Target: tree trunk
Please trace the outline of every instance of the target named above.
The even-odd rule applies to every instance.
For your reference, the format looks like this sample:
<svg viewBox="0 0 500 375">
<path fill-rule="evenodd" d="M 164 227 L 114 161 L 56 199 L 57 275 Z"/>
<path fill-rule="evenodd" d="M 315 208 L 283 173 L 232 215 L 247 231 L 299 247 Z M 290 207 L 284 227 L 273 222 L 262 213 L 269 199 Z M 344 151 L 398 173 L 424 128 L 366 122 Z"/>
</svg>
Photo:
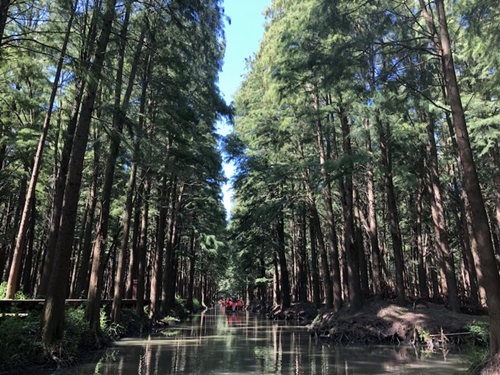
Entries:
<svg viewBox="0 0 500 375">
<path fill-rule="evenodd" d="M 282 308 L 283 310 L 289 308 L 291 303 L 290 298 L 290 290 L 289 277 L 286 258 L 285 249 L 285 243 L 284 222 L 282 208 L 280 208 L 277 220 L 276 227 L 276 232 L 278 245 L 277 250 L 279 262 L 280 270 L 280 280 L 281 300 Z"/>
<path fill-rule="evenodd" d="M 190 260 L 189 271 L 187 291 L 187 297 L 186 306 L 189 311 L 193 313 L 193 299 L 194 279 L 195 275 L 196 255 L 196 241 L 195 234 L 193 233 L 191 234 L 190 245 L 189 258 Z"/>
<path fill-rule="evenodd" d="M 377 296 L 381 294 L 384 283 L 383 279 L 381 255 L 378 243 L 378 235 L 376 211 L 374 174 L 373 171 L 373 154 L 368 120 L 365 120 L 364 124 L 366 133 L 366 148 L 372 159 L 370 161 L 367 165 L 366 173 L 367 175 L 367 189 L 368 211 L 368 235 L 370 243 L 371 265 L 372 265 L 373 283 L 374 292 Z"/>
<path fill-rule="evenodd" d="M 46 252 L 44 260 L 44 266 L 42 270 L 42 274 L 37 294 L 40 298 L 46 295 L 48 286 L 52 272 L 54 261 L 61 216 L 65 189 L 69 163 L 73 146 L 74 138 L 78 117 L 80 107 L 84 92 L 85 83 L 82 79 L 77 85 L 77 91 L 69 121 L 66 131 L 66 135 L 61 157 L 60 166 L 56 180 L 50 222 L 49 234 L 47 240 Z"/>
<path fill-rule="evenodd" d="M 499 243 L 500 241 L 500 167 L 500 148 L 497 142 L 491 151 L 491 155 L 493 163 L 494 173 L 494 184 L 495 206 L 495 214 L 492 220 L 492 225 L 497 237 Z M 500 244 L 498 244 L 496 250 L 497 258 L 500 253 Z"/>
<path fill-rule="evenodd" d="M 11 231 L 13 234 L 16 229 L 20 219 L 25 202 L 26 193 L 27 189 L 27 177 L 24 173 L 19 185 L 19 193 L 13 218 L 12 223 L 12 227 Z M 9 233 L 8 238 L 9 245 L 8 245 L 6 250 L 7 254 L 7 269 L 10 270 L 13 259 L 13 251 L 15 247 L 16 240 L 15 236 Z"/>
<path fill-rule="evenodd" d="M 327 307 L 338 311 L 342 305 L 342 299 L 340 275 L 339 254 L 337 243 L 337 236 L 335 228 L 335 224 L 332 203 L 332 196 L 330 184 L 326 167 L 326 155 L 323 140 L 323 131 L 321 119 L 318 113 L 316 134 L 319 153 L 322 182 L 323 197 L 325 202 L 327 220 L 328 236 L 328 241 L 331 253 L 333 268 L 333 282 L 330 277 L 328 262 L 326 255 L 322 257 L 322 267 L 325 274 L 326 288 L 326 299 Z M 316 94 L 315 101 L 315 109 L 319 111 L 319 98 Z"/>
<path fill-rule="evenodd" d="M 490 322 L 490 351 L 492 355 L 500 352 L 500 278 L 495 257 L 485 208 L 470 144 L 466 123 L 456 76 L 443 0 L 436 0 L 440 30 L 441 56 L 449 103 L 450 103 L 458 148 L 464 175 L 464 187 L 469 200 L 472 223 L 478 247 L 478 252 L 475 257 L 476 264 L 482 271 L 482 283 L 486 291 Z"/>
<path fill-rule="evenodd" d="M 360 282 L 358 249 L 356 246 L 354 220 L 354 210 L 353 193 L 352 172 L 353 168 L 351 143 L 350 138 L 350 128 L 347 117 L 345 115 L 344 110 L 341 106 L 339 113 L 342 127 L 343 149 L 344 154 L 347 159 L 347 164 L 344 179 L 344 190 L 343 192 L 346 204 L 343 211 L 344 221 L 344 241 L 347 261 L 348 279 L 350 306 L 354 309 L 359 309 L 362 304 L 361 286 Z"/>
<path fill-rule="evenodd" d="M 453 259 L 449 246 L 445 215 L 443 206 L 439 176 L 438 161 L 437 152 L 434 134 L 435 129 L 433 120 L 428 113 L 426 116 L 428 141 L 427 143 L 428 169 L 430 178 L 431 204 L 432 218 L 434 226 L 435 241 L 438 249 L 438 258 L 440 262 L 440 266 L 445 276 L 447 289 L 448 301 L 451 309 L 456 312 L 460 312 L 460 304 L 458 298 L 457 284 Z"/>
<path fill-rule="evenodd" d="M 144 181 L 144 191 L 142 215 L 141 219 L 140 236 L 138 250 L 138 269 L 137 286 L 136 309 L 136 313 L 141 316 L 144 314 L 144 304 L 145 286 L 146 264 L 147 242 L 148 219 L 149 211 L 150 180 L 150 175 L 149 171 L 144 171 L 142 180 Z"/>
<path fill-rule="evenodd" d="M 112 306 L 111 318 L 113 322 L 118 323 L 120 318 L 121 304 L 124 289 L 122 285 L 125 274 L 125 263 L 127 254 L 133 205 L 133 197 L 136 181 L 137 163 L 134 161 L 131 167 L 124 213 L 123 224 L 123 234 L 120 247 L 120 251 L 114 285 L 113 301 Z M 136 141 L 134 155 L 138 155 L 138 144 Z"/>
<path fill-rule="evenodd" d="M 368 265 L 366 259 L 364 244 L 363 232 L 361 228 L 361 217 L 360 213 L 359 202 L 357 199 L 357 194 L 354 194 L 354 214 L 355 220 L 354 224 L 356 248 L 358 251 L 359 268 L 360 288 L 363 297 L 370 295 L 369 280 L 369 272 Z"/>
<path fill-rule="evenodd" d="M 13 298 L 19 286 L 19 275 L 22 262 L 26 239 L 30 220 L 29 215 L 34 199 L 35 201 L 36 188 L 41 166 L 44 148 L 49 128 L 55 100 L 64 63 L 68 41 L 70 36 L 72 24 L 74 17 L 74 9 L 71 9 L 70 17 L 67 23 L 64 39 L 59 58 L 48 104 L 48 109 L 46 113 L 34 160 L 28 189 L 26 193 L 25 201 L 17 236 L 13 259 L 10 271 L 7 287 L 6 298 Z M 3 23 L 3 14 L 1 14 L 0 23 L 0 39 L 3 34 L 2 21 Z M 2 0 L 2 5 L 0 9 L 3 13 L 4 4 L 10 2 L 7 0 Z"/>
<path fill-rule="evenodd" d="M 295 301 L 298 299 L 297 294 L 298 293 L 297 286 L 297 272 L 298 274 L 297 265 L 297 244 L 295 224 L 295 211 L 293 207 L 291 209 L 291 216 L 289 229 L 290 237 L 291 266 L 291 296 L 294 298 L 291 300 Z"/>
<path fill-rule="evenodd" d="M 61 223 L 56 248 L 56 255 L 52 275 L 50 279 L 43 315 L 43 340 L 45 344 L 50 345 L 63 337 L 65 301 L 67 290 L 71 252 L 75 229 L 77 208 L 79 198 L 84 157 L 86 149 L 91 119 L 100 78 L 113 21 L 115 16 L 115 6 L 116 0 L 107 0 L 105 13 L 103 19 L 101 34 L 98 41 L 94 60 L 90 69 L 93 79 L 89 81 L 84 97 L 78 125 L 76 129 L 73 148 L 69 164 L 68 173 L 61 218 Z"/>
<path fill-rule="evenodd" d="M 279 285 L 279 280 L 280 278 L 278 266 L 277 252 L 273 250 L 273 271 L 274 269 L 273 276 L 273 309 L 279 305 L 280 303 L 280 299 L 281 295 Z"/>
<path fill-rule="evenodd" d="M 14 2 L 14 0 L 1 0 L 0 3 L 0 62 L 2 59 L 2 53 L 4 42 L 4 33 L 7 22 L 8 16 L 8 12 L 10 7 Z"/>
<path fill-rule="evenodd" d="M 298 268 L 297 283 L 297 296 L 299 302 L 307 302 L 307 266 L 308 260 L 306 243 L 307 245 L 307 233 L 306 210 L 305 204 L 301 204 L 298 214 L 299 218 L 299 232 L 297 252 L 298 260 L 297 264 Z"/>
<path fill-rule="evenodd" d="M 186 185 L 182 183 L 179 189 L 177 199 L 172 201 L 172 209 L 169 221 L 169 237 L 167 241 L 166 256 L 166 265 L 165 276 L 163 279 L 163 287 L 164 295 L 162 295 L 162 309 L 165 314 L 167 312 L 173 307 L 175 298 L 175 289 L 176 269 L 175 265 L 177 256 L 176 255 L 176 242 L 179 235 L 180 228 L 179 227 L 179 215 L 181 211 L 184 198 L 184 194 Z M 174 192 L 175 190 L 175 183 L 174 185 Z"/>
<path fill-rule="evenodd" d="M 25 262 L 23 267 L 22 286 L 23 293 L 27 295 L 32 293 L 32 273 L 33 263 L 32 261 L 34 256 L 33 252 L 34 238 L 35 240 L 36 218 L 37 214 L 36 207 L 36 199 L 37 198 L 33 197 L 31 208 L 30 219 L 30 225 L 28 235 L 28 245 Z M 36 262 L 35 264 L 35 270 L 36 268 Z"/>
<path fill-rule="evenodd" d="M 165 230 L 167 215 L 167 206 L 169 201 L 169 197 L 172 186 L 169 186 L 169 192 L 167 192 L 167 180 L 166 176 L 163 176 L 162 183 L 159 193 L 160 200 L 159 201 L 160 206 L 159 210 L 158 223 L 156 247 L 155 258 L 154 256 L 151 281 L 150 308 L 149 319 L 156 318 L 159 313 L 159 302 L 161 295 L 163 264 L 163 256 L 165 245 Z"/>
<path fill-rule="evenodd" d="M 93 227 L 95 210 L 97 203 L 98 186 L 99 182 L 100 157 L 101 156 L 97 139 L 94 143 L 94 167 L 91 187 L 88 193 L 88 203 L 87 218 L 84 226 L 80 262 L 80 266 L 77 273 L 75 286 L 73 292 L 73 298 L 81 298 L 88 293 L 89 270 L 91 257 L 92 241 L 92 231 Z"/>
<path fill-rule="evenodd" d="M 390 229 L 393 247 L 395 266 L 395 284 L 398 303 L 402 304 L 405 300 L 404 265 L 401 236 L 400 233 L 397 203 L 395 195 L 392 174 L 392 158 L 390 138 L 391 137 L 389 124 L 384 125 L 377 121 L 379 133 L 379 140 L 382 157 L 382 163 L 384 167 L 384 173 L 388 212 L 390 219 Z"/>
<path fill-rule="evenodd" d="M 311 256 L 311 263 L 312 285 L 312 295 L 314 304 L 319 308 L 321 304 L 319 277 L 318 267 L 317 260 L 318 258 L 316 244 L 317 246 L 317 236 L 316 231 L 315 220 L 317 213 L 315 212 L 316 208 L 311 206 L 310 207 L 309 224 L 310 234 Z"/>
<path fill-rule="evenodd" d="M 46 295 L 46 293 L 52 273 L 52 268 L 55 261 L 56 254 L 55 254 L 58 237 L 67 178 L 70 159 L 74 141 L 74 136 L 77 125 L 80 108 L 86 86 L 86 78 L 89 73 L 87 66 L 93 66 L 90 62 L 90 57 L 94 49 L 97 32 L 97 21 L 101 16 L 100 7 L 95 7 L 91 22 L 90 21 L 89 30 L 80 53 L 81 68 L 82 72 L 78 78 L 76 86 L 76 95 L 66 131 L 66 135 L 61 157 L 60 166 L 56 181 L 51 213 L 49 234 L 47 241 L 46 251 L 40 284 L 37 294 L 42 297 Z"/>
<path fill-rule="evenodd" d="M 419 297 L 425 299 L 429 299 L 429 292 L 427 284 L 427 277 L 425 263 L 425 258 L 423 238 L 422 227 L 422 189 L 419 185 L 416 202 L 416 219 L 414 228 L 415 232 L 417 252 L 417 258 L 418 264 L 417 268 L 418 278 L 418 283 Z"/>
<path fill-rule="evenodd" d="M 119 56 L 118 61 L 117 73 L 115 81 L 113 127 L 105 169 L 103 186 L 100 203 L 100 213 L 96 228 L 96 237 L 92 252 L 93 259 L 89 287 L 86 315 L 93 333 L 97 334 L 99 330 L 100 299 L 102 287 L 102 278 L 105 265 L 100 261 L 105 251 L 108 237 L 109 215 L 116 160 L 118 156 L 121 136 L 123 128 L 124 118 L 132 90 L 139 57 L 142 47 L 142 37 L 138 43 L 138 48 L 134 57 L 131 75 L 129 78 L 129 87 L 121 105 L 121 95 L 123 79 L 123 71 L 127 33 L 131 8 L 131 1 L 126 1 L 124 19 L 121 29 L 118 52 Z"/>
<path fill-rule="evenodd" d="M 131 299 L 135 299 L 136 297 L 135 289 L 137 280 L 137 268 L 138 260 L 137 249 L 140 227 L 140 218 L 142 203 L 142 191 L 143 185 L 141 184 L 138 188 L 135 194 L 134 204 L 133 202 L 134 209 L 133 232 L 131 244 L 132 248 L 129 259 L 126 285 L 125 294 L 126 298 Z"/>
</svg>

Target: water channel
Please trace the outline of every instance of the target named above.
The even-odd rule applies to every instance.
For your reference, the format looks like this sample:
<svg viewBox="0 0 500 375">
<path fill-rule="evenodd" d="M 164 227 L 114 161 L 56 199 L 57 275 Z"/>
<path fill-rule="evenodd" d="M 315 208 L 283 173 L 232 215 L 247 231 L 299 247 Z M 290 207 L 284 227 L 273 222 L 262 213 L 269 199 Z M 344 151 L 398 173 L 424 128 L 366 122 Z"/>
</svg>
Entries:
<svg viewBox="0 0 500 375">
<path fill-rule="evenodd" d="M 280 322 L 273 322 L 263 317 L 243 312 L 236 314 L 225 314 L 221 307 L 196 316 L 189 322 L 181 324 L 160 335 L 135 338 L 127 338 L 117 342 L 92 362 L 83 364 L 61 371 L 56 371 L 54 375 L 85 374 L 121 375 L 206 374 L 308 374 L 312 375 L 329 374 L 340 374 L 345 375 L 356 374 L 464 374 L 467 368 L 464 354 L 456 353 L 438 353 L 430 354 L 420 353 L 410 346 L 336 346 L 319 341 L 308 334 L 304 327 L 299 327 Z"/>
</svg>

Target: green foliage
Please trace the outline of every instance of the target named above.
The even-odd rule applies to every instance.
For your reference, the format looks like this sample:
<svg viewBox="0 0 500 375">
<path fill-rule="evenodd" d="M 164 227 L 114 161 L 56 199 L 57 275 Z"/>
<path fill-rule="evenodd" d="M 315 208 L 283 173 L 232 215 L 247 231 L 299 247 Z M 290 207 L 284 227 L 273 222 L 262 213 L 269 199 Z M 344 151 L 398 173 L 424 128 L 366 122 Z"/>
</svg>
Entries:
<svg viewBox="0 0 500 375">
<path fill-rule="evenodd" d="M 0 330 L 1 334 L 0 345 L 0 371 L 10 370 L 18 368 L 28 363 L 43 363 L 46 359 L 44 349 L 41 342 L 40 313 L 33 313 L 25 316 L 6 316 L 0 317 Z"/>
<path fill-rule="evenodd" d="M 466 359 L 469 364 L 469 369 L 475 370 L 473 369 L 475 369 L 489 357 L 489 351 L 487 347 L 481 346 L 470 346 L 467 348 L 467 352 Z M 471 371 L 471 373 L 475 373 L 473 372 Z"/>
<path fill-rule="evenodd" d="M 424 330 L 419 330 L 418 333 L 420 342 L 428 342 L 430 339 L 430 333 L 428 331 Z"/>
<path fill-rule="evenodd" d="M 0 299 L 5 299 L 7 288 L 7 282 L 2 282 L 0 285 Z M 26 295 L 20 290 L 18 290 L 15 295 L 14 299 L 27 299 L 30 297 Z"/>
<path fill-rule="evenodd" d="M 168 315 L 161 319 L 162 321 L 168 324 L 171 323 L 179 323 L 180 321 L 178 317 L 175 317 Z"/>
<path fill-rule="evenodd" d="M 201 310 L 202 308 L 201 304 L 197 298 L 193 298 L 193 312 L 197 312 Z"/>
<path fill-rule="evenodd" d="M 468 331 L 472 333 L 477 343 L 481 346 L 487 346 L 489 341 L 489 330 L 488 332 L 489 326 L 487 322 L 475 320 L 467 326 Z"/>
<path fill-rule="evenodd" d="M 109 316 L 104 307 L 100 308 L 100 328 L 103 333 L 107 337 L 114 340 L 120 338 L 125 332 L 125 328 L 122 324 L 118 323 L 112 323 Z"/>
<path fill-rule="evenodd" d="M 57 344 L 60 357 L 65 359 L 74 360 L 82 348 L 92 347 L 93 343 L 93 337 L 90 331 L 89 325 L 85 317 L 85 307 L 69 307 L 66 309 L 65 320 L 65 331 L 63 339 L 61 343 Z"/>
<path fill-rule="evenodd" d="M 186 306 L 185 303 L 186 301 L 181 297 L 177 295 L 175 297 L 174 310 L 177 315 L 177 316 L 182 317 L 188 316 L 189 315 L 189 311 Z"/>
</svg>

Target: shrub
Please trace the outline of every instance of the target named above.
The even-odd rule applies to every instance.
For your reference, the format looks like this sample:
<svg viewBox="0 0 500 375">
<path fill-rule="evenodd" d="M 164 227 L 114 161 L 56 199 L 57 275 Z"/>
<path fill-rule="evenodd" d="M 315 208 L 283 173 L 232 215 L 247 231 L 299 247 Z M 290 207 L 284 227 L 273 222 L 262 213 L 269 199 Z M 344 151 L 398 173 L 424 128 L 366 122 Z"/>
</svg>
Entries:
<svg viewBox="0 0 500 375">
<path fill-rule="evenodd" d="M 185 305 L 185 301 L 179 296 L 175 296 L 175 302 L 174 306 L 173 311 L 172 311 L 175 316 L 182 318 L 184 318 L 189 315 L 189 312 Z"/>
<path fill-rule="evenodd" d="M 481 346 L 487 346 L 489 341 L 489 332 L 488 323 L 482 321 L 475 320 L 467 326 L 468 331 L 472 333 L 475 339 L 476 343 L 477 344 Z"/>
<path fill-rule="evenodd" d="M 201 304 L 197 298 L 193 298 L 193 312 L 196 312 L 201 310 L 202 308 Z"/>
<path fill-rule="evenodd" d="M 61 343 L 60 356 L 66 360 L 73 360 L 77 355 L 81 348 L 91 347 L 93 344 L 93 338 L 89 328 L 89 324 L 85 318 L 85 307 L 70 307 L 66 309 L 65 322 L 65 330 L 64 337 Z"/>
<path fill-rule="evenodd" d="M 5 316 L 0 319 L 0 330 L 1 334 L 0 345 L 0 371 L 22 366 L 33 363 L 41 363 L 45 361 L 44 349 L 41 340 L 40 313 L 34 313 L 26 316 Z"/>
</svg>

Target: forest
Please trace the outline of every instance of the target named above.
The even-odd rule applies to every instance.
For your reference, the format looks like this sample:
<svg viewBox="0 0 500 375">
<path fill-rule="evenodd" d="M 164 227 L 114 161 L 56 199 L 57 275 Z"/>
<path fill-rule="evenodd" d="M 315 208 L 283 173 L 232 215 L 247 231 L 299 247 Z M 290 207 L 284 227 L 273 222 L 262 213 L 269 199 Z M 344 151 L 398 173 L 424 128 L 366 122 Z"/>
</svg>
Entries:
<svg viewBox="0 0 500 375">
<path fill-rule="evenodd" d="M 469 311 L 488 306 L 490 321 L 490 353 L 500 352 L 500 278 L 498 268 L 500 257 L 500 179 L 499 76 L 500 10 L 492 1 L 367 1 L 275 0 L 267 12 L 266 31 L 258 52 L 248 63 L 248 72 L 234 102 L 235 132 L 226 140 L 226 150 L 239 168 L 235 181 L 235 206 L 229 227 L 239 284 L 256 293 L 256 298 L 286 307 L 297 301 L 311 301 L 338 311 L 343 305 L 360 308 L 369 297 L 378 296 L 399 301 L 431 300 L 443 302 L 452 312 Z"/>
<path fill-rule="evenodd" d="M 6 299 L 26 296 L 46 299 L 43 314 L 43 340 L 49 346 L 63 337 L 65 302 L 66 297 L 88 299 L 85 316 L 94 332 L 99 331 L 101 299 L 113 299 L 112 320 L 119 321 L 122 298 L 137 298 L 136 311 L 143 313 L 145 299 L 149 302 L 150 318 L 173 307 L 176 292 L 186 297 L 188 306 L 193 303 L 193 296 L 213 295 L 219 263 L 215 261 L 225 231 L 225 213 L 220 199 L 221 159 L 217 148 L 216 119 L 228 113 L 228 107 L 220 97 L 216 82 L 224 50 L 223 11 L 217 1 L 173 1 L 148 3 L 86 0 L 82 1 L 3 1 L 1 50 L 0 207 L 1 217 L 0 266 Z"/>
<path fill-rule="evenodd" d="M 217 85 L 225 50 L 224 24 L 228 21 L 221 0 L 0 0 L 0 299 L 43 299 L 39 337 L 52 354 L 67 334 L 67 299 L 84 300 L 84 320 L 97 346 L 103 343 L 101 304 L 110 300 L 109 322 L 119 323 L 124 300 L 133 300 L 135 313 L 151 322 L 163 318 L 181 301 L 189 311 L 211 305 L 217 296 L 238 293 L 249 304 L 286 309 L 297 303 L 308 303 L 337 312 L 347 306 L 354 311 L 376 296 L 402 305 L 422 300 L 440 303 L 455 313 L 489 313 L 489 354 L 500 353 L 500 108 L 498 102 L 500 82 L 500 9 L 494 0 L 418 0 L 273 0 L 266 12 L 265 33 L 258 52 L 247 60 L 247 72 L 232 104 L 224 101 Z M 233 211 L 227 217 L 222 201 L 223 163 L 235 163 Z M 216 123 L 226 118 L 235 125 L 228 137 L 218 135 Z"/>
</svg>

